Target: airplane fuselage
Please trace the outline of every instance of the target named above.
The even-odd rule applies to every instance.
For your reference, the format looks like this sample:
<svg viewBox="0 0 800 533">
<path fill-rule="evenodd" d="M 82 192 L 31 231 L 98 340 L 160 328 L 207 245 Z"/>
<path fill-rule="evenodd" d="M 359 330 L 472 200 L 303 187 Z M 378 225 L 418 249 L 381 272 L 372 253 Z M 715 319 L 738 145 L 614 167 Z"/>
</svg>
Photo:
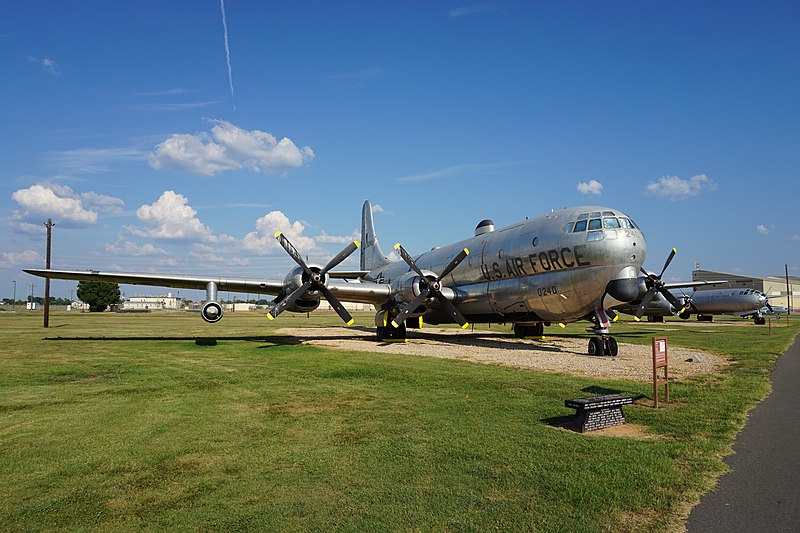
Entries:
<svg viewBox="0 0 800 533">
<path fill-rule="evenodd" d="M 581 319 L 602 306 L 604 293 L 597 287 L 606 288 L 613 281 L 631 286 L 637 283 L 639 270 L 646 256 L 646 242 L 642 233 L 623 212 L 605 207 L 585 206 L 560 210 L 501 229 L 484 231 L 471 238 L 421 254 L 413 259 L 424 273 L 439 273 L 460 250 L 467 248 L 470 255 L 441 282 L 454 293 L 453 301 L 468 320 L 475 322 L 567 322 Z M 372 271 L 365 279 L 398 287 L 400 295 L 408 289 L 407 301 L 417 294 L 418 277 L 404 261 L 398 261 Z M 448 319 L 439 315 L 434 307 L 420 311 L 426 322 L 435 323 Z M 615 294 L 613 285 L 608 292 Z"/>
</svg>

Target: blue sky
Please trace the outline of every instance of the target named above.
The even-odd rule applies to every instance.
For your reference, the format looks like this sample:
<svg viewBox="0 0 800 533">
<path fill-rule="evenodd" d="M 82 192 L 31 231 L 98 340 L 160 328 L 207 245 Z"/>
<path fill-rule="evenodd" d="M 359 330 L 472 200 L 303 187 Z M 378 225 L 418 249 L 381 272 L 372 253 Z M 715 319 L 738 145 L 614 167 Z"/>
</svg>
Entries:
<svg viewBox="0 0 800 533">
<path fill-rule="evenodd" d="M 175 2 L 4 2 L 0 10 L 0 55 L 3 131 L 0 195 L 0 296 L 23 295 L 33 282 L 38 296 L 44 283 L 19 269 L 44 266 L 44 220 L 54 218 L 53 267 L 282 278 L 292 262 L 271 237 L 282 229 L 303 254 L 322 263 L 358 233 L 361 204 L 366 197 L 378 206 L 375 225 L 385 250 L 398 240 L 413 253 L 471 236 L 477 221 L 491 217 L 499 227 L 564 206 L 599 203 L 628 212 L 644 230 L 650 249 L 645 268 L 658 271 L 673 245 L 679 252 L 666 277 L 689 280 L 695 261 L 707 269 L 758 275 L 800 274 L 800 227 L 793 212 L 800 197 L 800 31 L 800 5 L 795 2 L 225 2 L 211 0 Z M 67 297 L 76 283 L 55 281 L 51 294 Z M 160 292 L 138 287 L 127 295 Z"/>
</svg>

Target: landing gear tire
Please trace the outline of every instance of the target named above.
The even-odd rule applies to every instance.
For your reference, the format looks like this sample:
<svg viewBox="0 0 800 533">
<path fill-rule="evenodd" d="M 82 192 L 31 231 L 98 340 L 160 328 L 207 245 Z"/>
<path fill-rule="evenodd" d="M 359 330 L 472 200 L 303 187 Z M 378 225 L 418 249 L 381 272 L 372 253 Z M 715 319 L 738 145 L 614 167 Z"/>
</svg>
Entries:
<svg viewBox="0 0 800 533">
<path fill-rule="evenodd" d="M 592 356 L 603 355 L 603 347 L 602 338 L 594 337 L 589 340 L 588 349 L 588 355 Z"/>
<path fill-rule="evenodd" d="M 515 323 L 513 327 L 514 336 L 518 338 L 534 337 L 539 338 L 544 335 L 544 324 L 538 323 L 531 325 L 527 325 L 523 324 Z"/>
<path fill-rule="evenodd" d="M 766 324 L 766 318 L 764 317 L 758 317 L 754 318 L 754 323 L 757 325 L 762 325 Z"/>
<path fill-rule="evenodd" d="M 612 337 L 608 337 L 604 342 L 605 346 L 605 355 L 616 357 L 618 354 L 618 344 L 616 340 Z"/>
</svg>

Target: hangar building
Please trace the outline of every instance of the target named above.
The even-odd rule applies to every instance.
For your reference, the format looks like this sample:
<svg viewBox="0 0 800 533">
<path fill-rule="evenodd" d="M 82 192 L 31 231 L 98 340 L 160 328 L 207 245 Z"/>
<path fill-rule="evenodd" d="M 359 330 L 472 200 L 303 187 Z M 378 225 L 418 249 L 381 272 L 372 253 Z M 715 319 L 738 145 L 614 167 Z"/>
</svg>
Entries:
<svg viewBox="0 0 800 533">
<path fill-rule="evenodd" d="M 800 302 L 800 277 L 794 276 L 788 276 L 788 284 L 786 276 L 757 277 L 704 270 L 693 270 L 692 275 L 692 281 L 730 280 L 729 287 L 746 288 L 751 288 L 765 293 L 768 297 L 770 305 L 786 307 L 791 313 L 795 313 Z M 704 288 L 699 286 L 697 290 L 712 290 L 726 287 L 717 285 Z"/>
</svg>

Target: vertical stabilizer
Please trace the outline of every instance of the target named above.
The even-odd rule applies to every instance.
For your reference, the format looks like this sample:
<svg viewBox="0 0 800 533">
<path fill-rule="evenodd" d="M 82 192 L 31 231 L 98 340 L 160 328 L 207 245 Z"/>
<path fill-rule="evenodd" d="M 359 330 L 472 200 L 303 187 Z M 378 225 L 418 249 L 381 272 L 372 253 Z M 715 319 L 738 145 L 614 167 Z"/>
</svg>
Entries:
<svg viewBox="0 0 800 533">
<path fill-rule="evenodd" d="M 369 200 L 365 200 L 362 210 L 361 239 L 360 256 L 360 266 L 361 270 L 373 270 L 382 267 L 390 262 L 386 257 L 379 246 L 374 227 L 373 218 L 372 206 Z"/>
</svg>

